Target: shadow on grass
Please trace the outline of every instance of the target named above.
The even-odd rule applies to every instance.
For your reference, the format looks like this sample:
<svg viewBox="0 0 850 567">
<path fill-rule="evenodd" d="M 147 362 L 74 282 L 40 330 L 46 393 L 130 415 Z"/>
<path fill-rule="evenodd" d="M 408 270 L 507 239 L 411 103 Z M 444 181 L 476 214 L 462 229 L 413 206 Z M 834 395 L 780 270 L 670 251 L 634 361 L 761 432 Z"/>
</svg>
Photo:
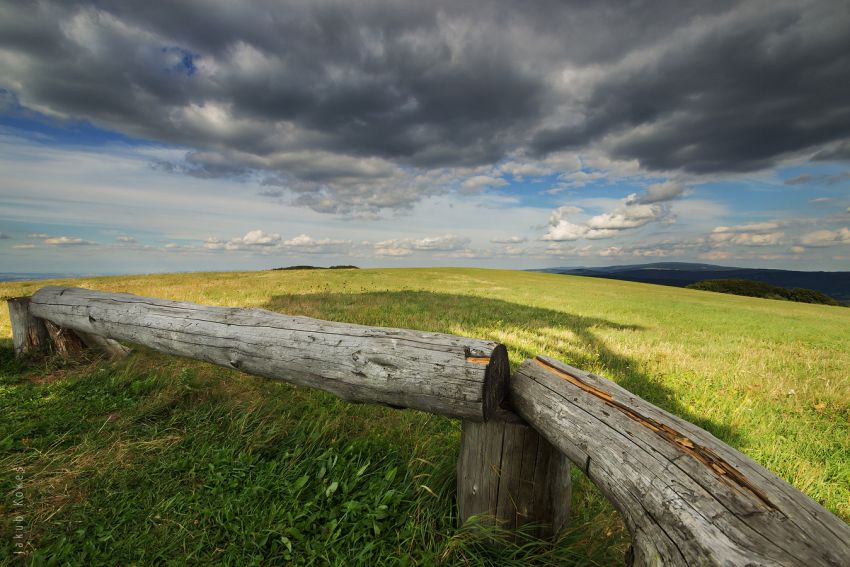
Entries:
<svg viewBox="0 0 850 567">
<path fill-rule="evenodd" d="M 729 444 L 735 445 L 738 439 L 733 428 L 696 416 L 678 402 L 672 391 L 656 378 L 642 371 L 640 361 L 616 352 L 599 336 L 604 332 L 641 332 L 643 327 L 597 318 L 477 296 L 419 291 L 388 291 L 360 293 L 322 293 L 273 296 L 263 307 L 267 309 L 283 313 L 376 326 L 387 326 L 464 335 L 499 341 L 508 347 L 513 368 L 527 358 L 543 354 L 559 359 L 573 366 L 598 373 L 614 381 L 631 392 L 708 431 Z"/>
</svg>

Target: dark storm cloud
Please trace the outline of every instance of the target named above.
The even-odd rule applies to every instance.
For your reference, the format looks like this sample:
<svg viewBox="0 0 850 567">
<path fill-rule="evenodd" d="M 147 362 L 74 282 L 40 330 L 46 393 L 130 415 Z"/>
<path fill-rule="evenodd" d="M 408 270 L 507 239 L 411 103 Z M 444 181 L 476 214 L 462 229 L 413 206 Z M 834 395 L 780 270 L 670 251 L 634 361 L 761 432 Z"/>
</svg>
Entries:
<svg viewBox="0 0 850 567">
<path fill-rule="evenodd" d="M 309 207 L 334 212 L 404 207 L 426 194 L 443 191 L 450 180 L 433 172 L 442 168 L 467 168 L 494 163 L 511 151 L 540 156 L 564 149 L 603 151 L 616 158 L 637 158 L 645 169 L 726 172 L 768 167 L 790 152 L 839 152 L 850 131 L 850 9 L 846 2 L 557 2 L 469 1 L 388 3 L 375 1 L 246 2 L 177 0 L 166 4 L 137 2 L 0 2 L 0 87 L 13 94 L 23 107 L 60 118 L 81 118 L 131 135 L 191 147 L 185 163 L 160 166 L 202 177 L 239 176 L 258 170 L 271 175 Z"/>
<path fill-rule="evenodd" d="M 638 159 L 645 168 L 662 170 L 681 169 L 698 173 L 754 170 L 772 165 L 782 156 L 850 136 L 850 15 L 850 4 L 845 2 L 745 3 L 729 12 L 689 23 L 686 27 L 670 30 L 668 37 L 646 52 L 639 52 L 613 68 L 593 84 L 576 123 L 555 128 L 545 127 L 535 135 L 533 145 L 540 151 L 583 146 L 606 139 L 605 145 L 616 158 Z"/>
</svg>

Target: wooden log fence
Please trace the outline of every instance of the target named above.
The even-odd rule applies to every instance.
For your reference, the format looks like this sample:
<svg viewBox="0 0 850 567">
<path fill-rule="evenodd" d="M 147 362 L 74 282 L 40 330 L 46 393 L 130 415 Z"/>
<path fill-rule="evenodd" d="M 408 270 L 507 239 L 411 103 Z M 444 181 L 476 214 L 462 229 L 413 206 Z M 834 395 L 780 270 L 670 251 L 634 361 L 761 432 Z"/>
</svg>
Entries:
<svg viewBox="0 0 850 567">
<path fill-rule="evenodd" d="M 605 379 L 543 356 L 525 361 L 511 378 L 505 347 L 499 343 L 444 334 L 348 324 L 280 314 L 262 310 L 216 307 L 51 285 L 37 291 L 33 297 L 8 300 L 15 352 L 22 355 L 51 348 L 68 357 L 83 349 L 96 349 L 112 357 L 127 356 L 121 341 L 330 392 L 346 400 L 416 409 L 463 420 L 457 475 L 458 516 L 462 523 L 472 518 L 527 536 L 551 538 L 568 522 L 570 500 L 570 461 L 595 483 L 620 513 L 633 538 L 625 560 L 628 565 L 798 565 L 850 567 L 850 526 L 768 470 L 700 428 L 657 407 Z"/>
<path fill-rule="evenodd" d="M 280 314 L 258 309 L 242 309 L 208 306 L 83 289 L 51 286 L 40 289 L 31 297 L 30 312 L 36 317 L 50 321 L 64 329 L 145 346 L 167 353 L 205 361 L 260 376 L 286 381 L 327 391 L 349 401 L 374 403 L 417 409 L 451 417 L 483 421 L 496 411 L 505 392 L 509 370 L 505 347 L 494 342 L 436 333 L 355 325 Z"/>
</svg>

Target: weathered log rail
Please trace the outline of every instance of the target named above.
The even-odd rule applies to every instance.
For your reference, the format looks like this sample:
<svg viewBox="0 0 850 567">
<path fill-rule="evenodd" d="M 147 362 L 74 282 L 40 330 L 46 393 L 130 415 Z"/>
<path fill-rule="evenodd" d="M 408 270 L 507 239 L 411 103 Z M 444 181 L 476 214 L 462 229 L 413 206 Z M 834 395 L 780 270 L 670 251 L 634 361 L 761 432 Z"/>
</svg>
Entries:
<svg viewBox="0 0 850 567">
<path fill-rule="evenodd" d="M 31 297 L 30 308 L 32 315 L 76 332 L 138 344 L 171 354 L 202 360 L 252 374 L 325 390 L 349 401 L 378 403 L 422 410 L 451 417 L 481 421 L 488 418 L 497 410 L 507 382 L 509 368 L 505 347 L 494 342 L 435 333 L 347 324 L 279 314 L 264 310 L 216 307 L 75 288 L 50 286 L 40 289 Z"/>
<path fill-rule="evenodd" d="M 20 354 L 52 347 L 69 356 L 78 348 L 94 348 L 116 357 L 128 352 L 115 340 L 144 345 L 163 352 L 203 360 L 249 373 L 325 390 L 347 400 L 418 409 L 463 420 L 458 473 L 458 509 L 461 522 L 472 516 L 516 530 L 535 523 L 535 535 L 548 538 L 567 522 L 570 494 L 569 460 L 579 467 L 619 510 L 634 540 L 625 561 L 635 565 L 807 565 L 850 566 L 850 526 L 760 465 L 694 425 L 664 411 L 603 378 L 542 356 L 524 362 L 510 379 L 505 347 L 497 343 L 442 334 L 345 324 L 250 309 L 232 309 L 64 287 L 44 287 L 32 297 L 9 300 L 15 350 Z"/>
<path fill-rule="evenodd" d="M 633 560 L 637 565 L 850 565 L 850 527 L 779 477 L 698 427 L 641 399 L 610 381 L 546 357 L 525 361 L 511 379 L 510 396 L 515 410 L 570 459 L 591 479 L 620 512 L 633 536 Z"/>
</svg>

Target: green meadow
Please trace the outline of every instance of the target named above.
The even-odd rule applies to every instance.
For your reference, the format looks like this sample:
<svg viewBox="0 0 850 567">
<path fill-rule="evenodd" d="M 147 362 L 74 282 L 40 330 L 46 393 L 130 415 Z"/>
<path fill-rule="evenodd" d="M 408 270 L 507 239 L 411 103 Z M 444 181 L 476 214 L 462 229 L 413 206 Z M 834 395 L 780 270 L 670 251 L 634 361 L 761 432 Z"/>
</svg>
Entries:
<svg viewBox="0 0 850 567">
<path fill-rule="evenodd" d="M 13 353 L 8 315 L 3 308 L 0 325 L 0 563 L 44 565 L 224 564 L 229 565 L 431 565 L 605 565 L 621 563 L 628 538 L 617 513 L 575 468 L 571 524 L 554 544 L 529 539 L 517 544 L 491 545 L 491 535 L 471 527 L 458 528 L 453 498 L 460 423 L 416 411 L 350 404 L 325 394 L 139 348 L 127 359 L 116 363 L 94 358 L 65 362 L 55 356 L 17 360 Z M 541 353 L 605 376 L 651 402 L 694 423 L 763 464 L 846 521 L 850 521 L 850 309 L 607 280 L 514 271 L 467 269 L 372 269 L 207 273 L 91 278 L 48 282 L 0 283 L 0 297 L 27 296 L 43 285 L 56 283 L 216 305 L 254 307 L 324 319 L 452 333 L 500 341 L 508 347 L 512 364 Z M 24 555 L 15 555 L 15 515 L 24 517 Z"/>
</svg>

